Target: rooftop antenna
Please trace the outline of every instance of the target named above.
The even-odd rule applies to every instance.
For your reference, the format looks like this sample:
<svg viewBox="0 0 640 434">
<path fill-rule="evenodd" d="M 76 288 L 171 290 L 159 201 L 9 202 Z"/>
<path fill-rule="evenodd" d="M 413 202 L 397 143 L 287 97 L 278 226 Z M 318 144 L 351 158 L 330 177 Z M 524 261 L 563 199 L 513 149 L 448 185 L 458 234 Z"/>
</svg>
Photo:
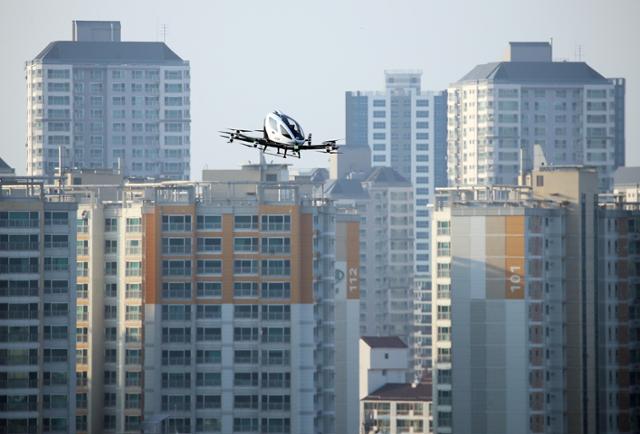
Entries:
<svg viewBox="0 0 640 434">
<path fill-rule="evenodd" d="M 167 30 L 167 26 L 166 24 L 162 24 L 161 29 L 162 34 L 163 42 L 166 43 Z"/>
<path fill-rule="evenodd" d="M 580 43 L 578 46 L 578 61 L 582 61 L 581 54 L 582 56 L 582 47 Z"/>
<path fill-rule="evenodd" d="M 553 55 L 553 37 L 550 37 L 550 41 L 551 49 L 552 57 Z"/>
</svg>

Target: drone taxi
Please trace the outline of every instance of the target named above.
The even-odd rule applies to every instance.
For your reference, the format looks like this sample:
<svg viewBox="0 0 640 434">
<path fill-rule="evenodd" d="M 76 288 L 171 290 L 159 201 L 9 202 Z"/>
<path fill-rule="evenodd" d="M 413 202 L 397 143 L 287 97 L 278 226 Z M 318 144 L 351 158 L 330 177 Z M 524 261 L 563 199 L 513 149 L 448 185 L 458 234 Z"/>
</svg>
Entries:
<svg viewBox="0 0 640 434">
<path fill-rule="evenodd" d="M 270 154 L 286 158 L 288 154 L 300 159 L 302 150 L 314 150 L 331 154 L 338 153 L 337 139 L 324 141 L 318 144 L 311 144 L 312 136 L 310 133 L 306 139 L 304 133 L 299 123 L 292 118 L 281 112 L 276 110 L 266 115 L 262 130 L 228 129 L 220 132 L 222 137 L 227 138 L 229 143 L 236 141 L 247 147 L 259 148 L 264 153 L 270 148 L 275 149 L 277 154 Z M 254 134 L 256 133 L 262 133 L 262 135 Z"/>
</svg>

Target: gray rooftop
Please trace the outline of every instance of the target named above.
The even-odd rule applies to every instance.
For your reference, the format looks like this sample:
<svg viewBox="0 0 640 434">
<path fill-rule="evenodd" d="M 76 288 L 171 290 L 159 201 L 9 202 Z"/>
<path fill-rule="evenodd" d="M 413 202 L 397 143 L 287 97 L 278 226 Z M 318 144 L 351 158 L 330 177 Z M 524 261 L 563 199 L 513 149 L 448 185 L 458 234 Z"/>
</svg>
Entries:
<svg viewBox="0 0 640 434">
<path fill-rule="evenodd" d="M 0 159 L 0 173 L 15 173 L 15 169 L 10 166 L 1 158 Z"/>
<path fill-rule="evenodd" d="M 327 188 L 326 193 L 330 198 L 335 200 L 344 199 L 368 199 L 369 195 L 367 191 L 363 189 L 361 182 L 359 180 L 349 179 L 339 179 L 330 183 Z"/>
<path fill-rule="evenodd" d="M 614 173 L 614 185 L 618 186 L 627 185 L 640 185 L 640 167 L 619 167 Z"/>
<path fill-rule="evenodd" d="M 76 41 L 56 41 L 51 43 L 36 56 L 34 60 L 44 63 L 58 63 L 63 64 L 86 63 L 125 64 L 184 64 L 183 60 L 163 42 L 130 42 Z"/>
<path fill-rule="evenodd" d="M 408 348 L 407 346 L 401 338 L 397 336 L 362 336 L 360 339 L 366 343 L 369 347 L 374 348 Z"/>
<path fill-rule="evenodd" d="M 472 81 L 489 80 L 508 83 L 523 83 L 594 84 L 607 84 L 608 80 L 584 62 L 542 62 L 517 61 L 513 62 L 496 62 L 478 65 L 458 81 L 458 83 Z"/>
<path fill-rule="evenodd" d="M 419 383 L 415 384 L 407 383 L 387 383 L 361 400 L 366 401 L 432 401 L 432 384 L 428 383 Z"/>
<path fill-rule="evenodd" d="M 399 187 L 403 186 L 410 187 L 411 183 L 393 168 L 385 166 L 380 166 L 372 169 L 372 170 L 363 182 L 371 183 L 375 185 L 393 186 L 397 186 Z"/>
</svg>

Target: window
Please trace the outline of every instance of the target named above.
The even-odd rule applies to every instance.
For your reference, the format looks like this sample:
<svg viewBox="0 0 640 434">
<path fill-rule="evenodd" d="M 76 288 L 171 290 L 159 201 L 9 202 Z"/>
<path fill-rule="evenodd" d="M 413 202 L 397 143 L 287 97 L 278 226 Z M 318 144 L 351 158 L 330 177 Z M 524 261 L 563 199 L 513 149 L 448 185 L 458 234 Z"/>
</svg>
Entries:
<svg viewBox="0 0 640 434">
<path fill-rule="evenodd" d="M 176 350 L 172 351 L 162 350 L 162 366 L 183 366 L 191 364 L 191 352 L 188 350 Z"/>
<path fill-rule="evenodd" d="M 252 237 L 253 238 L 243 237 L 235 237 L 234 240 L 234 252 L 258 252 L 258 238 Z"/>
<path fill-rule="evenodd" d="M 234 260 L 234 274 L 258 274 L 258 260 Z"/>
<path fill-rule="evenodd" d="M 290 320 L 290 306 L 286 305 L 262 305 L 262 317 L 263 321 L 286 321 Z"/>
<path fill-rule="evenodd" d="M 438 305 L 437 308 L 437 319 L 441 320 L 445 320 L 450 319 L 451 315 L 451 308 L 450 306 L 446 306 Z"/>
<path fill-rule="evenodd" d="M 234 342 L 241 342 L 258 341 L 258 328 L 256 327 L 252 328 L 250 327 L 234 327 Z"/>
<path fill-rule="evenodd" d="M 198 327 L 196 330 L 196 342 L 217 342 L 221 340 L 221 329 L 216 327 Z"/>
<path fill-rule="evenodd" d="M 290 238 L 262 238 L 262 253 L 271 254 L 289 254 L 291 249 Z"/>
<path fill-rule="evenodd" d="M 221 305 L 196 305 L 196 319 L 203 319 L 207 320 L 214 319 L 221 319 Z"/>
<path fill-rule="evenodd" d="M 437 266 L 437 276 L 443 278 L 450 277 L 450 265 L 452 264 L 446 263 L 438 263 Z"/>
<path fill-rule="evenodd" d="M 113 261 L 110 261 L 105 263 L 105 275 L 108 276 L 115 276 L 117 273 L 117 262 Z"/>
<path fill-rule="evenodd" d="M 258 215 L 235 215 L 234 218 L 234 230 L 258 230 Z"/>
<path fill-rule="evenodd" d="M 213 215 L 208 215 L 206 216 L 200 215 L 196 217 L 197 223 L 197 230 L 221 230 L 222 226 L 222 220 L 221 216 Z"/>
<path fill-rule="evenodd" d="M 68 271 L 68 257 L 44 257 L 44 271 Z"/>
<path fill-rule="evenodd" d="M 162 218 L 162 231 L 177 232 L 191 231 L 191 215 L 163 215 Z"/>
<path fill-rule="evenodd" d="M 125 333 L 125 342 L 128 343 L 140 343 L 141 341 L 141 328 L 126 328 Z"/>
<path fill-rule="evenodd" d="M 136 306 L 126 305 L 125 308 L 126 308 L 125 315 L 125 320 L 129 321 L 132 320 L 142 320 L 142 306 Z M 164 308 L 167 305 L 163 305 Z"/>
<path fill-rule="evenodd" d="M 258 395 L 234 395 L 234 409 L 258 409 Z"/>
<path fill-rule="evenodd" d="M 161 311 L 162 313 L 162 319 L 166 321 L 187 321 L 191 319 L 191 305 L 171 305 L 162 305 Z"/>
<path fill-rule="evenodd" d="M 261 288 L 261 294 L 263 298 L 281 298 L 286 299 L 290 298 L 290 282 L 263 282 Z"/>
<path fill-rule="evenodd" d="M 191 343 L 191 327 L 162 327 L 162 343 Z"/>
<path fill-rule="evenodd" d="M 172 299 L 191 299 L 191 282 L 164 282 L 162 288 L 162 294 L 163 298 Z"/>
<path fill-rule="evenodd" d="M 125 298 L 129 299 L 135 299 L 140 298 L 142 297 L 141 284 L 137 283 L 129 283 L 131 284 L 126 284 Z"/>
<path fill-rule="evenodd" d="M 288 215 L 263 215 L 261 225 L 263 231 L 277 231 L 281 232 L 286 231 L 290 231 L 291 221 L 291 217 Z"/>
<path fill-rule="evenodd" d="M 105 254 L 116 254 L 117 252 L 117 240 L 105 240 Z M 87 248 L 88 250 L 88 245 Z"/>
<path fill-rule="evenodd" d="M 258 351 L 254 350 L 234 350 L 234 364 L 258 364 Z"/>
<path fill-rule="evenodd" d="M 142 224 L 141 218 L 127 218 L 126 221 L 126 232 L 141 232 L 141 228 Z"/>
<path fill-rule="evenodd" d="M 222 260 L 197 260 L 197 274 L 222 274 Z"/>
<path fill-rule="evenodd" d="M 261 269 L 262 275 L 267 276 L 290 276 L 290 260 L 262 260 Z"/>
<path fill-rule="evenodd" d="M 290 328 L 286 327 L 273 327 L 269 328 L 262 328 L 262 343 L 288 343 L 290 340 Z"/>
<path fill-rule="evenodd" d="M 221 350 L 197 350 L 196 355 L 196 363 L 201 364 L 217 364 L 221 363 Z"/>
<path fill-rule="evenodd" d="M 125 364 L 138 364 L 142 363 L 142 357 L 141 350 L 135 349 L 126 349 L 125 352 Z"/>
<path fill-rule="evenodd" d="M 76 294 L 77 298 L 81 299 L 85 299 L 88 298 L 88 284 L 84 283 L 85 284 L 77 284 L 76 287 Z"/>
<path fill-rule="evenodd" d="M 234 282 L 234 296 L 239 298 L 244 297 L 258 297 L 257 290 L 258 285 L 257 282 L 246 282 L 240 281 L 238 282 Z"/>
<path fill-rule="evenodd" d="M 191 276 L 191 261 L 187 260 L 166 260 L 162 262 L 162 272 L 163 276 Z"/>
<path fill-rule="evenodd" d="M 191 238 L 170 238 L 162 237 L 162 254 L 191 254 Z"/>
<path fill-rule="evenodd" d="M 222 251 L 222 238 L 197 238 L 197 251 L 203 253 L 218 253 Z"/>
<path fill-rule="evenodd" d="M 125 275 L 128 276 L 141 276 L 142 273 L 141 262 L 137 261 L 127 261 L 125 264 Z"/>
<path fill-rule="evenodd" d="M 259 310 L 257 305 L 234 305 L 234 319 L 258 319 Z"/>
<path fill-rule="evenodd" d="M 117 284 L 115 283 L 109 283 L 105 284 L 105 289 L 104 296 L 107 297 L 117 297 Z"/>
<path fill-rule="evenodd" d="M 113 319 L 117 319 L 117 306 L 115 305 L 105 305 L 104 308 L 104 316 L 106 320 Z"/>
<path fill-rule="evenodd" d="M 437 224 L 437 235 L 450 235 L 450 222 L 448 221 L 438 221 Z"/>
<path fill-rule="evenodd" d="M 222 289 L 221 282 L 204 282 L 200 281 L 202 282 L 197 282 L 197 297 L 202 298 L 208 298 L 221 297 Z"/>
<path fill-rule="evenodd" d="M 241 372 L 234 374 L 234 386 L 239 387 L 243 387 L 252 386 L 254 387 L 258 386 L 258 373 L 254 372 Z"/>
<path fill-rule="evenodd" d="M 258 418 L 233 418 L 233 432 L 239 433 L 248 432 L 253 432 L 258 431 Z"/>
</svg>

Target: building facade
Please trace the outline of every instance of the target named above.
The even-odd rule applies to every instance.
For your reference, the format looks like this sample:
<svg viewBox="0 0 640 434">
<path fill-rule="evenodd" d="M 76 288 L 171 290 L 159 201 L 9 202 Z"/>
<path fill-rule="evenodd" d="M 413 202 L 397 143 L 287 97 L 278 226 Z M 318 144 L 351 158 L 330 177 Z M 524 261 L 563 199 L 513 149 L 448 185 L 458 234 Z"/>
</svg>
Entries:
<svg viewBox="0 0 640 434">
<path fill-rule="evenodd" d="M 330 180 L 324 193 L 339 209 L 357 215 L 360 222 L 360 331 L 360 336 L 381 336 L 396 335 L 408 342 L 412 339 L 413 327 L 412 321 L 413 307 L 412 283 L 413 261 L 413 190 L 410 183 L 391 167 L 376 167 L 368 173 L 349 179 Z"/>
<path fill-rule="evenodd" d="M 63 168 L 119 168 L 124 175 L 176 179 L 188 179 L 190 171 L 190 74 L 189 63 L 178 56 L 162 42 L 125 42 L 120 40 L 120 22 L 74 22 L 74 40 L 52 42 L 26 65 L 27 97 L 27 175 L 53 177 L 61 163 Z"/>
<path fill-rule="evenodd" d="M 448 89 L 448 174 L 450 186 L 492 185 L 496 184 L 516 185 L 519 175 L 542 165 L 588 165 L 598 167 L 601 192 L 611 188 L 613 171 L 625 162 L 624 113 L 625 79 L 607 79 L 583 62 L 553 62 L 550 43 L 512 43 L 507 61 L 478 65 Z"/>
<path fill-rule="evenodd" d="M 415 294 L 414 307 L 414 323 L 415 335 L 411 340 L 414 353 L 415 372 L 419 375 L 430 367 L 431 361 L 431 281 L 430 213 L 428 205 L 433 203 L 435 187 L 446 187 L 447 143 L 447 91 L 424 91 L 421 87 L 421 71 L 385 71 L 385 91 L 346 91 L 346 145 L 369 145 L 371 152 L 372 166 L 390 166 L 411 182 L 414 190 L 414 286 L 411 291 Z"/>
<path fill-rule="evenodd" d="M 336 264 L 344 262 L 347 272 L 359 269 L 358 222 L 345 216 L 338 225 L 334 206 L 311 196 L 311 186 L 285 181 L 279 165 L 247 182 L 261 167 L 253 165 L 242 170 L 207 174 L 211 182 L 189 183 L 126 184 L 118 187 L 119 201 L 104 187 L 77 185 L 67 187 L 79 200 L 78 223 L 78 328 L 92 330 L 86 344 L 78 342 L 78 376 L 85 380 L 78 393 L 88 405 L 78 408 L 78 419 L 89 432 L 121 433 L 158 432 L 311 432 L 324 433 L 343 432 L 341 424 L 353 423 L 346 404 L 355 391 L 336 381 L 339 375 L 355 378 L 357 355 L 353 354 L 357 339 L 352 318 L 357 318 L 359 287 L 352 279 L 346 281 L 345 291 L 336 293 Z M 336 226 L 353 225 L 349 237 L 336 240 Z M 272 175 L 277 182 L 261 182 Z"/>
<path fill-rule="evenodd" d="M 76 205 L 72 198 L 48 190 L 41 184 L 25 178 L 2 179 L 0 189 L 0 433 L 67 433 L 76 431 L 75 407 L 83 401 L 76 401 L 75 347 L 77 338 L 75 325 L 76 305 L 75 247 L 76 241 Z"/>
<path fill-rule="evenodd" d="M 637 432 L 637 410 L 630 403 L 637 398 L 633 381 L 639 369 L 632 356 L 638 350 L 633 331 L 635 322 L 628 316 L 637 309 L 638 297 L 627 290 L 635 284 L 637 273 L 630 244 L 637 236 L 635 222 L 637 210 L 621 205 L 598 202 L 598 173 L 596 169 L 548 167 L 531 173 L 527 186 L 464 187 L 442 191 L 434 215 L 434 348 L 433 399 L 434 433 L 478 433 L 541 432 L 558 433 Z"/>
<path fill-rule="evenodd" d="M 376 433 L 398 434 L 403 433 L 431 433 L 431 399 L 432 387 L 430 383 L 407 382 L 411 369 L 407 369 L 409 358 L 409 348 L 398 336 L 363 336 L 359 342 L 360 362 L 359 384 L 360 406 L 360 426 L 358 432 L 363 434 Z"/>
</svg>

